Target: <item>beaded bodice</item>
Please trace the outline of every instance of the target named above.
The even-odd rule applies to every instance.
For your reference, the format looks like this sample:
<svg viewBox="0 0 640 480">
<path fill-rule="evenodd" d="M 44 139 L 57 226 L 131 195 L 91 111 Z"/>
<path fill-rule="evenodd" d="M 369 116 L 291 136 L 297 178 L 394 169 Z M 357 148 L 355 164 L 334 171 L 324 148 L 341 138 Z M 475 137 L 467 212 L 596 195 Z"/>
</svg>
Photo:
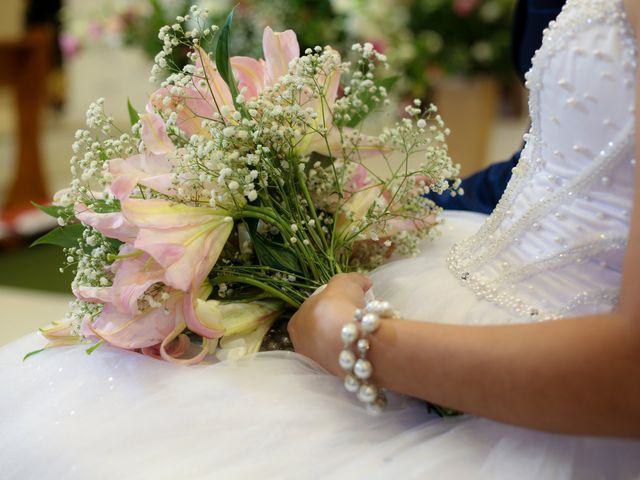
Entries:
<svg viewBox="0 0 640 480">
<path fill-rule="evenodd" d="M 611 310 L 617 302 L 633 197 L 635 161 L 634 118 L 636 47 L 635 38 L 626 18 L 622 0 L 568 0 L 561 14 L 545 31 L 542 47 L 536 54 L 525 81 L 530 94 L 531 126 L 519 165 L 514 170 L 512 180 L 494 212 L 476 234 L 453 248 L 447 260 L 450 270 L 479 296 L 511 310 L 515 317 L 524 320 L 542 320 Z"/>
</svg>

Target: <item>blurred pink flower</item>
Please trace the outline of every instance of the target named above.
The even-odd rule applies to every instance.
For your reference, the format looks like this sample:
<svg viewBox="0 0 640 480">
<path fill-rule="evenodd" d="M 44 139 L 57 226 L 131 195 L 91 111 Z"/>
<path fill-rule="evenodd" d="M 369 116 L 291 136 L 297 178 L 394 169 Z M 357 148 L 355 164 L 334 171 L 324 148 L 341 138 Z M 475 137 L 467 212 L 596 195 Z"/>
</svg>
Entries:
<svg viewBox="0 0 640 480">
<path fill-rule="evenodd" d="M 96 21 L 91 21 L 88 26 L 87 32 L 89 39 L 94 41 L 100 39 L 104 32 L 104 27 L 100 22 Z"/>
<path fill-rule="evenodd" d="M 454 0 L 453 5 L 453 9 L 456 14 L 462 17 L 469 15 L 479 4 L 479 0 Z"/>
<path fill-rule="evenodd" d="M 63 32 L 59 38 L 59 45 L 62 53 L 66 59 L 70 59 L 81 51 L 81 44 L 79 39 L 75 36 L 67 32 Z"/>
</svg>

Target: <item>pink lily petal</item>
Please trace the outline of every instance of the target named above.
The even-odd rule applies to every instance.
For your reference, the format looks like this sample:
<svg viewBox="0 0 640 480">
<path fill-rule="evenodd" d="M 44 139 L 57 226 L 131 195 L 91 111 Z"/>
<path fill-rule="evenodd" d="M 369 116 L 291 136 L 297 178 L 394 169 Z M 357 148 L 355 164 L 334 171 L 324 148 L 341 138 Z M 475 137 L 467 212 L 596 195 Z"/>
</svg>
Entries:
<svg viewBox="0 0 640 480">
<path fill-rule="evenodd" d="M 97 336 L 114 346 L 127 349 L 137 349 L 152 346 L 162 342 L 172 331 L 175 327 L 176 319 L 181 314 L 177 310 L 182 307 L 183 294 L 176 293 L 169 298 L 164 307 L 152 308 L 138 315 L 133 315 L 120 311 L 112 304 L 105 305 L 103 311 L 90 328 Z M 165 307 L 170 313 L 165 313 Z"/>
<path fill-rule="evenodd" d="M 167 361 L 183 365 L 191 365 L 199 363 L 206 357 L 210 350 L 213 342 L 207 338 L 203 338 L 201 351 L 194 357 L 186 359 L 177 358 L 169 353 L 168 347 L 175 338 L 179 336 L 181 332 L 185 329 L 186 325 L 182 323 L 175 328 L 165 339 L 160 346 L 160 353 L 162 358 Z"/>
<path fill-rule="evenodd" d="M 233 228 L 233 222 L 228 221 L 227 212 L 220 209 L 192 207 L 157 199 L 148 200 L 130 199 L 122 204 L 123 213 L 129 221 L 138 226 L 140 230 L 135 243 L 135 247 L 148 253 L 165 269 L 164 283 L 180 290 L 196 290 L 210 272 L 218 258 Z"/>
<path fill-rule="evenodd" d="M 104 213 L 96 213 L 83 204 L 77 204 L 75 207 L 75 216 L 81 222 L 94 228 L 99 232 L 107 237 L 114 238 L 124 242 L 133 242 L 138 234 L 138 228 L 128 222 L 120 212 Z"/>
<path fill-rule="evenodd" d="M 157 113 L 146 113 L 139 116 L 142 125 L 141 132 L 141 137 L 144 144 L 149 150 L 152 153 L 159 155 L 172 153 L 175 151 L 175 147 L 169 138 L 166 132 L 166 126 L 162 118 Z"/>
<path fill-rule="evenodd" d="M 248 98 L 255 98 L 261 93 L 264 88 L 264 83 L 265 69 L 264 62 L 248 57 L 237 56 L 230 59 L 231 65 L 238 83 L 238 89 L 242 92 L 242 88 L 246 88 L 246 92 L 245 96 Z"/>
<path fill-rule="evenodd" d="M 138 301 L 145 293 L 149 287 L 162 281 L 164 276 L 164 271 L 160 265 L 152 259 L 148 254 L 141 255 L 119 259 L 113 264 L 112 268 L 115 272 L 115 276 L 113 282 L 111 298 L 112 304 L 118 311 L 132 315 L 140 313 L 138 305 Z M 121 248 L 121 255 L 123 251 Z"/>
<path fill-rule="evenodd" d="M 178 358 L 185 354 L 191 343 L 188 336 L 184 334 L 179 334 L 175 340 L 168 344 L 165 350 L 167 354 L 173 358 Z M 141 349 L 142 354 L 159 360 L 163 359 L 160 352 L 161 344 L 158 344 L 150 347 L 146 347 Z"/>
<path fill-rule="evenodd" d="M 215 107 L 209 96 L 205 96 L 193 86 L 187 86 L 183 88 L 183 94 L 178 96 L 171 96 L 169 88 L 165 87 L 158 90 L 151 95 L 151 104 L 159 111 L 166 109 L 177 113 L 177 120 L 176 125 L 189 137 L 195 134 L 200 135 L 207 135 L 207 130 L 202 125 L 202 119 L 211 119 L 216 111 Z M 172 99 L 168 105 L 164 105 L 164 98 L 168 96 Z"/>
<path fill-rule="evenodd" d="M 363 189 L 371 184 L 371 179 L 370 179 L 366 170 L 362 164 L 358 164 L 355 169 L 351 176 L 348 180 L 345 186 L 345 190 L 350 193 L 354 193 L 358 191 Z"/>
<path fill-rule="evenodd" d="M 225 105 L 234 111 L 234 106 L 231 92 L 207 54 L 202 48 L 196 46 L 196 52 L 198 55 L 198 59 L 196 62 L 196 74 L 194 78 L 195 89 L 203 99 L 212 99 L 211 103 L 215 106 L 217 111 Z M 197 77 L 201 75 L 206 84 L 205 86 L 200 86 Z"/>
<path fill-rule="evenodd" d="M 207 338 L 219 338 L 223 336 L 225 332 L 224 327 L 219 322 L 219 318 L 220 314 L 219 310 L 211 311 L 206 302 L 197 299 L 194 306 L 193 293 L 188 293 L 185 297 L 184 311 L 186 324 L 191 331 Z"/>
<path fill-rule="evenodd" d="M 97 342 L 101 339 L 92 332 L 90 325 L 91 317 L 87 314 L 82 320 L 80 327 L 80 334 L 89 341 Z"/>
<path fill-rule="evenodd" d="M 174 187 L 175 176 L 173 169 L 175 165 L 175 161 L 172 156 L 164 155 L 157 155 L 151 154 L 145 154 L 135 155 L 126 159 L 117 158 L 109 161 L 109 170 L 113 177 L 111 185 L 111 190 L 117 198 L 121 201 L 129 197 L 136 185 L 141 185 L 167 195 L 175 194 Z"/>
<path fill-rule="evenodd" d="M 280 78 L 288 73 L 289 67 L 289 63 L 294 59 L 300 57 L 300 49 L 295 32 L 291 29 L 284 32 L 274 32 L 270 27 L 266 27 L 263 34 L 263 47 L 266 64 L 266 83 L 270 86 L 278 82 Z"/>
<path fill-rule="evenodd" d="M 82 301 L 102 304 L 111 302 L 112 298 L 112 292 L 111 287 L 99 287 L 77 286 L 72 284 L 72 291 L 75 297 Z"/>
</svg>

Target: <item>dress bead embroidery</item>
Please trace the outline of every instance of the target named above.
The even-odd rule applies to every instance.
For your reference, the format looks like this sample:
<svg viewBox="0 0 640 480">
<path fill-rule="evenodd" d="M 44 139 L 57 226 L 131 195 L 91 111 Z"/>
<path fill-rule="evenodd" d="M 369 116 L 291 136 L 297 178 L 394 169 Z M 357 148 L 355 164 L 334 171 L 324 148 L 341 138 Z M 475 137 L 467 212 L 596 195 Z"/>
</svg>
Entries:
<svg viewBox="0 0 640 480">
<path fill-rule="evenodd" d="M 568 0 L 567 7 L 545 31 L 545 42 L 534 58 L 531 70 L 525 75 L 530 93 L 531 129 L 523 138 L 526 143 L 512 180 L 494 212 L 475 235 L 453 247 L 447 259 L 448 268 L 479 297 L 510 310 L 523 321 L 552 319 L 587 311 L 611 310 L 618 300 L 621 260 L 626 244 L 633 187 L 634 145 L 633 93 L 622 85 L 634 84 L 636 59 L 635 39 L 626 18 L 621 0 Z M 577 289 L 561 298 L 556 296 L 555 282 L 562 283 L 565 276 L 581 283 Z M 624 94 L 623 103 L 614 104 L 603 94 L 613 89 Z M 600 283 L 589 283 L 587 279 L 595 276 L 579 272 L 596 267 L 607 276 L 595 275 Z M 584 46 L 565 49 L 570 39 Z M 597 135 L 584 136 L 589 130 L 610 136 L 604 139 Z M 540 97 L 544 95 L 552 96 L 544 100 L 546 111 L 541 111 Z M 585 3 L 579 8 L 570 8 L 570 3 Z M 539 285 L 533 290 L 526 287 L 533 283 Z"/>
</svg>

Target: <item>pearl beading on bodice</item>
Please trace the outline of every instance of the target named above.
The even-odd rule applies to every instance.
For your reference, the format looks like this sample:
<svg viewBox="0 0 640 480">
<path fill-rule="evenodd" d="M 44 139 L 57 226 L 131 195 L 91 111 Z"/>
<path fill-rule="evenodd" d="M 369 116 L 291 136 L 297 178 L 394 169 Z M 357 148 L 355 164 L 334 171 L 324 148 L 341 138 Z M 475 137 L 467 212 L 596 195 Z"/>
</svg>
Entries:
<svg viewBox="0 0 640 480">
<path fill-rule="evenodd" d="M 627 20 L 621 0 L 568 0 L 560 16 L 545 29 L 543 45 L 534 57 L 532 68 L 525 77 L 530 94 L 531 129 L 524 137 L 526 145 L 507 189 L 493 213 L 475 235 L 453 247 L 447 259 L 449 269 L 480 297 L 510 310 L 518 321 L 544 320 L 612 310 L 617 302 L 634 188 L 635 152 L 634 129 L 636 42 Z"/>
</svg>

